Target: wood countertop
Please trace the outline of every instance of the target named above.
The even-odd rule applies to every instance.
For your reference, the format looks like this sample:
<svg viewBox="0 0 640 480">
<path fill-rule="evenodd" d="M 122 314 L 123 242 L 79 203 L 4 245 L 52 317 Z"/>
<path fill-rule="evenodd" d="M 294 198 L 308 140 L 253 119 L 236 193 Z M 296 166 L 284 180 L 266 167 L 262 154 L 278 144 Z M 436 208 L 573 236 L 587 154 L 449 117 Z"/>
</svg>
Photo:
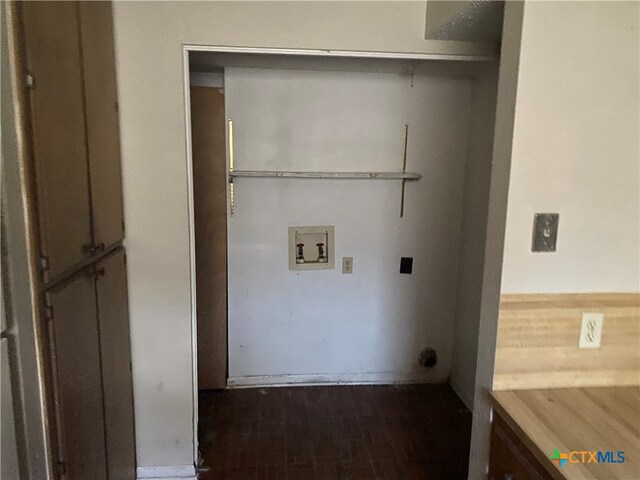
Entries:
<svg viewBox="0 0 640 480">
<path fill-rule="evenodd" d="M 492 391 L 493 403 L 496 410 L 553 478 L 572 480 L 584 479 L 607 480 L 640 480 L 640 387 L 589 387 L 579 388 L 498 391 Z M 550 459 L 556 448 L 561 453 L 589 451 L 613 452 L 612 460 L 618 460 L 618 451 L 624 451 L 624 463 L 572 463 L 579 460 L 582 454 L 574 454 L 562 467 Z M 586 461 L 590 455 L 585 454 Z"/>
</svg>

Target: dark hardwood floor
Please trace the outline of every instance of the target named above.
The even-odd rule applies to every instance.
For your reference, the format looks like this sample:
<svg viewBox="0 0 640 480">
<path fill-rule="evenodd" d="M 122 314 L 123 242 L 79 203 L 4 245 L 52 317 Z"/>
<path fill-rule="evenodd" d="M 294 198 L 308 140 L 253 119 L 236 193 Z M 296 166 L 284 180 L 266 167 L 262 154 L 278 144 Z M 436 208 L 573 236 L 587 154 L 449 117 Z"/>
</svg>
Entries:
<svg viewBox="0 0 640 480">
<path fill-rule="evenodd" d="M 200 449 L 207 471 L 199 474 L 200 480 L 220 480 L 224 479 L 261 480 L 403 479 L 448 480 L 466 479 L 470 439 L 471 415 L 450 387 L 440 384 L 403 386 L 341 386 L 244 389 L 200 392 Z"/>
</svg>

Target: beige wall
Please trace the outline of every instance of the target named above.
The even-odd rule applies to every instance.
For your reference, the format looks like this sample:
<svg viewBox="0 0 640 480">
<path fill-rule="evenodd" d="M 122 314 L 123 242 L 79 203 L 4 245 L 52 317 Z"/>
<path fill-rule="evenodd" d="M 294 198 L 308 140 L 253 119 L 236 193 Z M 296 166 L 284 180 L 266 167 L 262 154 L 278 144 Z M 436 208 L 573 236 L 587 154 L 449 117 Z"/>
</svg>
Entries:
<svg viewBox="0 0 640 480">
<path fill-rule="evenodd" d="M 449 50 L 445 43 L 424 40 L 425 2 L 302 2 L 298 3 L 246 2 L 116 2 L 114 6 L 121 128 L 132 342 L 138 464 L 143 466 L 164 465 L 184 465 L 193 463 L 191 333 L 191 316 L 186 148 L 182 66 L 182 44 L 366 50 L 419 53 Z"/>
<path fill-rule="evenodd" d="M 495 126 L 495 116 L 497 88 L 497 68 L 491 68 L 472 82 L 470 114 L 465 173 L 463 216 L 459 260 L 452 370 L 450 380 L 450 384 L 468 407 L 472 410 L 475 389 L 476 363 L 483 276 L 486 231 L 493 150 L 493 134 Z"/>
<path fill-rule="evenodd" d="M 504 19 L 495 118 L 495 125 L 484 257 L 482 276 L 482 292 L 480 302 L 480 323 L 478 329 L 478 344 L 476 364 L 473 418 L 469 467 L 469 479 L 473 480 L 486 478 L 488 462 L 491 420 L 491 406 L 488 392 L 492 386 L 494 370 L 494 363 L 504 242 L 505 222 L 511 157 L 518 75 L 523 8 L 523 2 L 513 2 L 505 3 Z"/>
<path fill-rule="evenodd" d="M 640 291 L 640 260 L 639 61 L 640 57 L 638 32 L 639 2 L 528 2 L 525 8 L 505 242 L 502 293 L 635 292 Z M 555 212 L 560 214 L 557 253 L 530 253 L 533 212 Z"/>
<path fill-rule="evenodd" d="M 502 271 L 502 293 L 596 292 L 601 291 L 636 292 L 640 289 L 639 232 L 640 203 L 639 172 L 639 49 L 638 26 L 639 4 L 635 2 L 536 2 L 525 2 L 521 29 L 517 2 L 507 2 L 500 78 L 486 252 L 470 468 L 470 479 L 483 478 L 487 469 L 489 408 L 486 390 L 492 387 L 499 301 L 493 293 Z M 556 212 L 561 214 L 557 253 L 530 253 L 533 212 Z M 505 202 L 507 210 L 503 265 L 496 248 L 500 245 Z M 518 49 L 518 36 L 516 30 L 521 30 L 521 44 Z M 508 180 L 508 193 L 503 189 Z M 515 104 L 515 118 L 511 115 Z"/>
<path fill-rule="evenodd" d="M 139 465 L 181 465 L 193 462 L 191 342 L 186 154 L 181 44 L 190 44 L 422 52 L 446 49 L 443 43 L 424 40 L 425 2 L 282 3 L 128 3 L 115 3 L 115 18 L 121 122 L 133 352 L 138 456 Z M 505 251 L 504 292 L 576 289 L 638 290 L 638 113 L 638 56 L 637 27 L 631 31 L 631 22 L 638 17 L 638 4 L 619 6 L 609 3 L 530 3 L 526 5 L 509 209 Z M 529 254 L 532 212 L 554 210 L 561 214 L 557 254 Z M 489 241 L 501 238 L 501 199 L 495 197 L 508 168 L 510 129 L 496 135 L 502 137 L 493 160 L 507 167 L 493 173 L 488 232 Z M 484 291 L 478 367 L 486 371 L 491 341 L 495 342 L 495 318 L 491 295 Z M 500 254 L 487 252 L 484 275 L 486 285 L 494 283 Z M 482 455 L 473 454 L 472 476 L 483 471 Z M 480 439 L 487 426 L 481 422 L 476 429 Z M 485 374 L 475 381 L 479 385 L 487 382 Z M 502 114 L 508 126 L 508 104 Z"/>
</svg>

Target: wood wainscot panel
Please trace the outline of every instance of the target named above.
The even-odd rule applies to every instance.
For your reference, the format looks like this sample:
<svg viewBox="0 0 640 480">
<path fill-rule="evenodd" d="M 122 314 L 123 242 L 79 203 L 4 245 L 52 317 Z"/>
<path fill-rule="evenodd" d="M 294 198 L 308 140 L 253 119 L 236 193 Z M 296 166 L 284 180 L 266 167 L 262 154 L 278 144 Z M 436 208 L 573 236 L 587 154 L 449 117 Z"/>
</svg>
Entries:
<svg viewBox="0 0 640 480">
<path fill-rule="evenodd" d="M 493 390 L 594 386 L 619 386 L 640 384 L 640 294 L 600 293 L 596 294 L 508 294 L 501 297 Z M 586 312 L 596 312 L 604 314 L 601 348 L 596 349 L 579 349 L 578 345 L 582 316 Z"/>
</svg>

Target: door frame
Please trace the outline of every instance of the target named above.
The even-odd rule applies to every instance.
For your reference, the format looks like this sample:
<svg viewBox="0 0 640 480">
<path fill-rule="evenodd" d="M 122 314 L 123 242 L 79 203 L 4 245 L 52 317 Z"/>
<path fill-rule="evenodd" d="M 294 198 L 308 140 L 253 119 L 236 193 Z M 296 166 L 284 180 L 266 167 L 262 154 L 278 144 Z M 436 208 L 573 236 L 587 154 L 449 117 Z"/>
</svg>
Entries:
<svg viewBox="0 0 640 480">
<path fill-rule="evenodd" d="M 364 58 L 471 62 L 496 61 L 496 56 L 387 52 L 320 49 L 253 47 L 211 45 L 182 44 L 183 72 L 183 89 L 186 147 L 186 156 L 189 233 L 188 239 L 189 259 L 191 335 L 192 388 L 193 412 L 192 418 L 194 466 L 198 466 L 198 373 L 197 350 L 197 321 L 196 298 L 194 197 L 191 127 L 191 111 L 189 53 L 194 52 L 233 53 L 322 57 Z M 499 301 L 499 291 L 501 268 L 499 268 L 491 272 L 494 277 L 487 290 L 487 296 L 492 298 L 496 312 Z M 478 364 L 494 357 L 495 350 L 495 335 L 493 341 L 483 346 L 483 355 Z M 494 318 L 481 318 L 480 323 L 487 322 L 484 328 L 497 332 L 497 313 Z M 229 171 L 229 157 L 228 144 L 225 148 L 227 178 Z M 501 250 L 503 246 L 503 238 L 498 240 L 494 246 Z M 229 231 L 230 214 L 227 214 L 227 236 Z M 229 185 L 227 181 L 227 206 L 229 195 Z M 498 222 L 504 227 L 505 217 Z M 498 263 L 502 266 L 502 254 Z M 229 276 L 229 268 L 227 268 L 227 280 Z M 506 197 L 504 208 L 506 214 Z M 227 365 L 229 360 L 227 350 Z M 500 212 L 496 212 L 499 218 Z"/>
<path fill-rule="evenodd" d="M 53 459 L 55 447 L 52 435 L 55 430 L 48 380 L 46 331 L 43 327 L 42 297 L 40 276 L 39 239 L 33 160 L 30 142 L 31 131 L 29 121 L 30 113 L 27 87 L 24 81 L 26 77 L 26 57 L 24 49 L 21 5 L 15 1 L 1 5 L 2 43 L 3 56 L 2 67 L 7 71 L 3 88 L 2 111 L 8 116 L 3 132 L 3 149 L 1 159 L 3 172 L 2 183 L 5 220 L 4 231 L 7 248 L 11 253 L 2 266 L 2 294 L 6 303 L 7 335 L 10 348 L 11 379 L 13 390 L 14 415 L 16 419 L 16 437 L 18 444 L 18 458 L 20 473 L 29 477 L 48 479 L 54 478 Z"/>
</svg>

